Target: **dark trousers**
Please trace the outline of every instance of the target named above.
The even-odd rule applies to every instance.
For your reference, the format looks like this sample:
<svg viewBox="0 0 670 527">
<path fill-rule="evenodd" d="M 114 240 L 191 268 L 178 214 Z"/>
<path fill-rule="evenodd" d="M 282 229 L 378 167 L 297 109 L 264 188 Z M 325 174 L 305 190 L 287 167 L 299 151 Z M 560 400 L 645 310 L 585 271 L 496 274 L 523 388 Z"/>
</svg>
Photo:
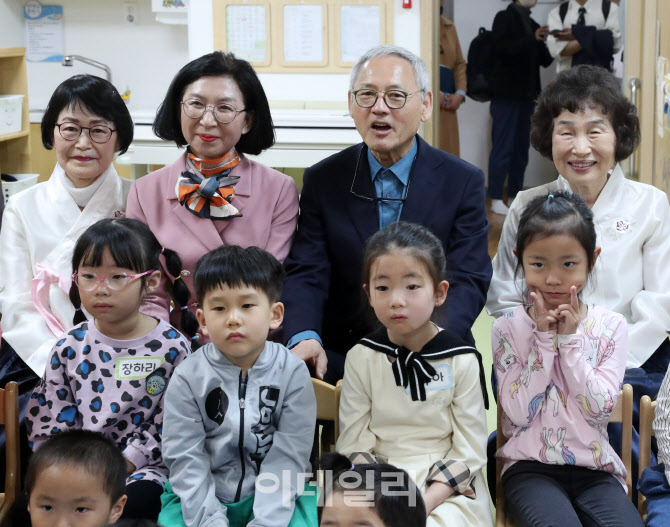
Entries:
<svg viewBox="0 0 670 527">
<path fill-rule="evenodd" d="M 343 379 L 346 354 L 340 353 L 336 351 L 326 350 L 327 359 L 328 359 L 327 371 L 324 377 L 324 381 L 335 386 L 339 380 Z"/>
<path fill-rule="evenodd" d="M 490 112 L 492 119 L 492 147 L 489 159 L 488 174 L 488 197 L 492 199 L 503 199 L 503 189 L 506 178 L 508 180 L 508 196 L 513 197 L 522 190 L 525 172 L 528 163 L 530 140 L 530 119 L 533 109 L 533 102 L 507 99 L 493 99 L 490 105 Z"/>
<path fill-rule="evenodd" d="M 663 527 L 667 526 L 670 519 L 670 485 L 664 474 L 665 466 L 663 463 L 654 467 L 650 467 L 644 470 L 638 484 L 638 490 L 647 497 L 647 516 L 646 523 L 647 527 Z"/>
<path fill-rule="evenodd" d="M 0 387 L 4 388 L 7 383 L 12 381 L 17 382 L 19 389 L 19 411 L 20 427 L 19 432 L 21 467 L 21 481 L 24 481 L 28 461 L 32 452 L 28 444 L 27 433 L 24 419 L 27 406 L 33 391 L 40 379 L 25 363 L 8 343 L 2 338 L 0 346 Z M 4 492 L 4 485 L 6 469 L 5 448 L 5 439 L 4 426 L 0 434 L 0 471 L 0 492 Z"/>
<path fill-rule="evenodd" d="M 556 466 L 533 461 L 521 461 L 512 466 L 503 476 L 502 481 L 508 510 L 519 526 L 546 527 L 588 526 L 601 527 L 635 527 L 644 525 L 638 512 L 626 495 L 620 482 L 609 473 L 571 465 Z"/>
</svg>

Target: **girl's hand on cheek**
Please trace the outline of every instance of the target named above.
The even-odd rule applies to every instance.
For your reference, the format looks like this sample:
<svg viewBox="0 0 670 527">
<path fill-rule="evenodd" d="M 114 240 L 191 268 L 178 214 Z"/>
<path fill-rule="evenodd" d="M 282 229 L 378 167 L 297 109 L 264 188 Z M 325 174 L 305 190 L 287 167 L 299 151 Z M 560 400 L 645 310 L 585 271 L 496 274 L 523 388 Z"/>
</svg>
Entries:
<svg viewBox="0 0 670 527">
<path fill-rule="evenodd" d="M 540 332 L 555 332 L 557 329 L 557 319 L 558 321 L 557 313 L 553 310 L 548 310 L 541 296 L 541 295 L 531 291 L 530 296 L 534 310 L 534 319 Z"/>
<path fill-rule="evenodd" d="M 558 334 L 569 335 L 575 334 L 581 319 L 579 300 L 577 294 L 576 287 L 572 285 L 570 292 L 571 293 L 570 304 L 562 304 L 557 309 L 558 323 L 557 330 Z"/>
</svg>

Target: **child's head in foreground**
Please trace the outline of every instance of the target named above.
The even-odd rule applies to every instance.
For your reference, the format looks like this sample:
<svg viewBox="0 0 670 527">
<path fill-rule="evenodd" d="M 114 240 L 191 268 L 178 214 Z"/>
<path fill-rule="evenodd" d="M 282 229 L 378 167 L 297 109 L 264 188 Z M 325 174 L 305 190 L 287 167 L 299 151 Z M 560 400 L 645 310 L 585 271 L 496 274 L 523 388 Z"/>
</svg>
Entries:
<svg viewBox="0 0 670 527">
<path fill-rule="evenodd" d="M 53 527 L 59 525 L 82 527 L 101 527 L 114 524 L 121 516 L 126 500 L 125 490 L 126 468 L 124 457 L 113 442 L 100 433 L 82 430 L 73 430 L 56 434 L 32 455 L 26 475 L 25 490 L 28 500 L 28 507 L 33 527 Z"/>
<path fill-rule="evenodd" d="M 572 287 L 578 295 L 585 286 L 600 252 L 597 241 L 592 212 L 580 195 L 562 191 L 556 191 L 551 194 L 538 196 L 532 199 L 525 208 L 520 218 L 517 233 L 516 245 L 514 252 L 518 259 L 517 274 L 521 269 L 526 280 L 527 294 L 534 293 L 546 307 L 553 309 L 562 304 L 569 304 Z"/>
<path fill-rule="evenodd" d="M 353 465 L 345 456 L 338 454 L 328 454 L 321 463 L 326 472 L 324 494 L 324 504 L 321 514 L 320 523 L 321 527 L 359 527 L 364 525 L 371 527 L 426 527 L 426 510 L 420 491 L 406 471 L 388 464 L 371 464 Z"/>
<path fill-rule="evenodd" d="M 196 264 L 194 271 L 194 286 L 200 307 L 196 314 L 204 335 L 208 336 L 217 349 L 235 365 L 245 370 L 252 366 L 264 348 L 269 330 L 278 328 L 283 321 L 284 307 L 279 301 L 283 285 L 284 269 L 274 256 L 257 247 L 222 246 L 203 256 Z"/>
<path fill-rule="evenodd" d="M 422 336 L 418 340 L 421 346 L 433 337 L 435 329 L 431 322 L 432 312 L 445 302 L 449 285 L 446 279 L 446 258 L 441 241 L 428 229 L 420 225 L 407 222 L 396 222 L 375 233 L 367 242 L 365 251 L 363 269 L 363 288 L 378 320 L 387 328 L 390 340 L 399 345 L 411 344 L 404 341 L 413 336 Z"/>
</svg>

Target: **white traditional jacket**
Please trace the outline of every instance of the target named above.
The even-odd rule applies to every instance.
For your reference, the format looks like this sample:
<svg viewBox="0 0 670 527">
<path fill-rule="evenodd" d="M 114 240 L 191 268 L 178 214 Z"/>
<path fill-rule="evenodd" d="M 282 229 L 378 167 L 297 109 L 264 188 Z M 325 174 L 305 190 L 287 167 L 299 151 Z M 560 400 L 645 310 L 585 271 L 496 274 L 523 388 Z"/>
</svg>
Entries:
<svg viewBox="0 0 670 527">
<path fill-rule="evenodd" d="M 592 208 L 597 236 L 597 244 L 602 250 L 589 281 L 583 292 L 582 300 L 622 314 L 628 322 L 628 345 L 627 368 L 640 367 L 662 343 L 670 329 L 670 207 L 666 193 L 652 186 L 626 179 L 618 163 Z M 525 207 L 533 197 L 561 190 L 572 192 L 568 181 L 560 175 L 556 181 L 519 193 L 513 203 L 505 220 L 497 253 L 493 261 L 493 277 L 488 291 L 486 309 L 491 316 L 499 317 L 523 302 L 521 294 L 526 285 L 521 270 L 515 281 L 516 258 L 513 252 L 520 217 Z"/>
<path fill-rule="evenodd" d="M 76 241 L 86 228 L 103 218 L 123 216 L 127 197 L 131 182 L 119 177 L 112 164 L 100 177 L 104 180 L 84 209 L 80 210 L 66 188 L 58 180 L 57 173 L 64 170 L 57 164 L 49 180 L 21 192 L 10 199 L 5 210 L 0 235 L 0 312 L 2 316 L 2 336 L 39 377 L 43 375 L 49 353 L 61 333 L 73 326 L 74 309 L 68 296 L 72 273 L 71 258 Z"/>
</svg>

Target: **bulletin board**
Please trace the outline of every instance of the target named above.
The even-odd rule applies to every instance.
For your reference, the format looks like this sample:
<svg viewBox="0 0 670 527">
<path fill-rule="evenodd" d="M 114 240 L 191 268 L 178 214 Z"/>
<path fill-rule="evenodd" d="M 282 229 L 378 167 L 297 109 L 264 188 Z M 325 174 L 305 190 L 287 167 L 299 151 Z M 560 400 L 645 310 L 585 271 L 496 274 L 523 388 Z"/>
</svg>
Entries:
<svg viewBox="0 0 670 527">
<path fill-rule="evenodd" d="M 393 43 L 393 0 L 212 0 L 213 14 L 214 48 L 233 52 L 238 57 L 249 61 L 258 72 L 296 73 L 348 73 L 359 56 L 368 49 L 377 45 Z"/>
</svg>

